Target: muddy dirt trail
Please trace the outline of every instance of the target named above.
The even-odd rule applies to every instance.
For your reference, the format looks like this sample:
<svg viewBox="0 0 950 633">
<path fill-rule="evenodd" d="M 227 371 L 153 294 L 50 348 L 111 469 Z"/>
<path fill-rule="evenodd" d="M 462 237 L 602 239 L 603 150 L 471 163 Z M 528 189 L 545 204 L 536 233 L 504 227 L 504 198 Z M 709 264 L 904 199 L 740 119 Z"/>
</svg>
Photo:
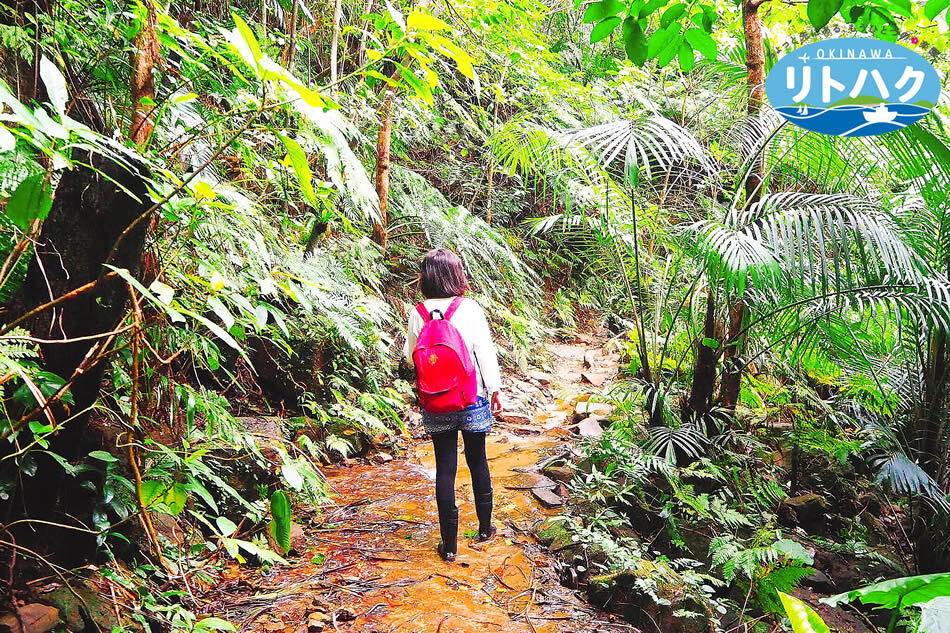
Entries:
<svg viewBox="0 0 950 633">
<path fill-rule="evenodd" d="M 495 519 L 500 535 L 484 545 L 472 542 L 476 524 L 469 473 L 461 456 L 457 484 L 460 518 L 458 558 L 454 564 L 444 563 L 435 551 L 440 538 L 434 498 L 435 468 L 431 445 L 418 422 L 411 423 L 404 456 L 393 459 L 382 453 L 325 470 L 336 504 L 302 516 L 301 555 L 293 559 L 291 568 L 279 567 L 250 579 L 243 570 L 215 590 L 219 612 L 249 631 L 283 631 L 290 633 L 329 631 L 394 633 L 431 632 L 466 632 L 532 633 L 629 631 L 634 629 L 589 606 L 578 593 L 560 586 L 553 558 L 531 535 L 540 522 L 556 513 L 560 487 L 537 489 L 539 461 L 565 451 L 579 436 L 572 428 L 575 396 L 616 374 L 616 362 L 591 344 L 549 345 L 552 373 L 506 379 L 507 410 L 488 437 L 488 454 L 495 492 Z"/>
</svg>

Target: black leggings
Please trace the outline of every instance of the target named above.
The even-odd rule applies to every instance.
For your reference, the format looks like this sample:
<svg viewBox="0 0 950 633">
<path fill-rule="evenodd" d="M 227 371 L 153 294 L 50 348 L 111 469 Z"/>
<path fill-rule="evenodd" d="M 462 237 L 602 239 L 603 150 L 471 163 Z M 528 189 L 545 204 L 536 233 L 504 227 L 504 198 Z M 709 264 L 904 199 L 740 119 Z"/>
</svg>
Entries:
<svg viewBox="0 0 950 633">
<path fill-rule="evenodd" d="M 436 464 L 436 500 L 440 511 L 455 508 L 455 483 L 457 471 L 458 430 L 452 430 L 439 433 L 432 434 Z M 465 459 L 471 473 L 473 490 L 476 500 L 482 495 L 492 492 L 492 488 L 485 447 L 486 433 L 462 431 L 464 445 Z"/>
</svg>

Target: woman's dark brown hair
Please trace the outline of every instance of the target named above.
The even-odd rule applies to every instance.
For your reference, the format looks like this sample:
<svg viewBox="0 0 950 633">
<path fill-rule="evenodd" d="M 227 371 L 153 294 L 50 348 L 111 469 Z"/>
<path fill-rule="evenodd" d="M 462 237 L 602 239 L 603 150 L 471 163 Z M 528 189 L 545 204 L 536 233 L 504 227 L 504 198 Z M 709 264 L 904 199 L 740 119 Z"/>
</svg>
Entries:
<svg viewBox="0 0 950 633">
<path fill-rule="evenodd" d="M 431 250 L 422 258 L 419 288 L 423 296 L 428 299 L 461 296 L 469 289 L 469 283 L 459 256 L 450 249 L 441 248 Z"/>
</svg>

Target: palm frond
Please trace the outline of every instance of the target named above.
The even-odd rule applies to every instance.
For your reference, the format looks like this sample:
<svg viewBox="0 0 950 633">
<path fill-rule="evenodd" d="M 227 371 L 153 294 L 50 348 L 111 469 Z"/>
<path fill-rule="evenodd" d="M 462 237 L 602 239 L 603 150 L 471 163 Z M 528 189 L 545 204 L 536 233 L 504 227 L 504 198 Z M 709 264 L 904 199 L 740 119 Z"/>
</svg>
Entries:
<svg viewBox="0 0 950 633">
<path fill-rule="evenodd" d="M 906 496 L 919 496 L 927 499 L 944 510 L 950 510 L 950 501 L 934 480 L 920 465 L 913 461 L 902 452 L 896 451 L 871 458 L 870 462 L 877 470 L 876 479 L 877 483 L 884 486 L 896 494 Z"/>
<path fill-rule="evenodd" d="M 679 457 L 685 457 L 691 460 L 697 459 L 704 455 L 709 445 L 707 438 L 693 426 L 685 426 L 677 428 L 673 428 L 662 426 L 655 426 L 648 429 L 649 436 L 643 447 L 645 452 L 660 457 L 673 464 L 677 463 Z"/>
</svg>

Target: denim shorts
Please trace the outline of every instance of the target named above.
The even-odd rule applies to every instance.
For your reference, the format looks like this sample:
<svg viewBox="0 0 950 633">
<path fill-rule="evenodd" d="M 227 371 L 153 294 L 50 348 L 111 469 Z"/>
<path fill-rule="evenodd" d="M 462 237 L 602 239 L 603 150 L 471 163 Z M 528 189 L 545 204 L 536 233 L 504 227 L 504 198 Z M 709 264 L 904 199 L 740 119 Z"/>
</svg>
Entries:
<svg viewBox="0 0 950 633">
<path fill-rule="evenodd" d="M 492 428 L 493 420 L 489 400 L 479 395 L 477 402 L 462 410 L 456 412 L 438 413 L 422 412 L 423 423 L 428 433 L 432 434 L 455 430 L 471 432 L 487 432 Z"/>
</svg>

